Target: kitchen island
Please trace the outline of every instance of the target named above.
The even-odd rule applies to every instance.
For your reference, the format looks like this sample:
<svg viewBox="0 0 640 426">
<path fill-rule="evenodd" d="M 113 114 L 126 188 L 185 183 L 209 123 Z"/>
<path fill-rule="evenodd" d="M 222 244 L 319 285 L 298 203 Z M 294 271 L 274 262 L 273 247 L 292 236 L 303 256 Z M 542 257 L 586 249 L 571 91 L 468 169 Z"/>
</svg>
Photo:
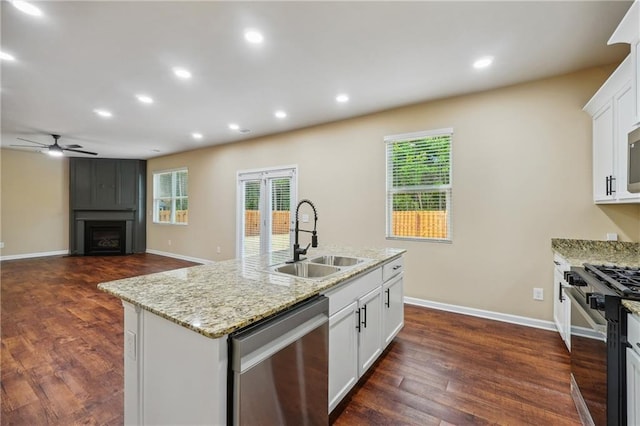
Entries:
<svg viewBox="0 0 640 426">
<path fill-rule="evenodd" d="M 275 252 L 268 255 L 227 261 L 109 282 L 100 284 L 98 288 L 122 299 L 124 308 L 125 424 L 225 424 L 227 413 L 227 369 L 228 359 L 227 336 L 231 333 L 284 311 L 296 304 L 316 295 L 333 291 L 361 276 L 377 273 L 383 278 L 383 266 L 401 258 L 404 249 L 352 249 L 341 247 L 323 247 L 313 251 L 312 256 L 339 255 L 359 258 L 364 260 L 349 268 L 325 278 L 309 279 L 276 274 L 270 271 L 271 265 L 283 263 L 291 257 L 290 251 Z"/>
</svg>

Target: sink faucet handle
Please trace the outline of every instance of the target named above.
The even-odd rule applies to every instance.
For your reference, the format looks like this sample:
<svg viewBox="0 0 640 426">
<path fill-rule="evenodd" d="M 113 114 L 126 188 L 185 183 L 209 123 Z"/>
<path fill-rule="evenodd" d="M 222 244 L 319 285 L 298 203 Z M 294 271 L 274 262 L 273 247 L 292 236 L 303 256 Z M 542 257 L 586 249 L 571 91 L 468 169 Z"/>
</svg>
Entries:
<svg viewBox="0 0 640 426">
<path fill-rule="evenodd" d="M 301 250 L 301 254 L 307 254 L 307 252 L 308 248 L 312 245 L 310 244 L 308 244 L 305 248 Z"/>
</svg>

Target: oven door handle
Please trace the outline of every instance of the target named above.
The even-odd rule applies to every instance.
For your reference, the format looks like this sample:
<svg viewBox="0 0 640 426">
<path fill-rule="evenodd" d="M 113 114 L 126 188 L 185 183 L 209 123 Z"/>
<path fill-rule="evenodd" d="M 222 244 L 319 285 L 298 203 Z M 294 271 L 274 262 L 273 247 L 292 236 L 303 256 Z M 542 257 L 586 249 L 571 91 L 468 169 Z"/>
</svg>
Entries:
<svg viewBox="0 0 640 426">
<path fill-rule="evenodd" d="M 606 320 L 603 324 L 602 320 L 598 320 L 594 315 L 589 312 L 591 308 L 587 306 L 582 302 L 582 298 L 577 296 L 572 289 L 568 288 L 565 292 L 566 296 L 572 301 L 570 302 L 586 321 L 591 329 L 596 333 L 602 337 L 602 339 L 606 341 L 607 331 L 607 327 Z"/>
</svg>

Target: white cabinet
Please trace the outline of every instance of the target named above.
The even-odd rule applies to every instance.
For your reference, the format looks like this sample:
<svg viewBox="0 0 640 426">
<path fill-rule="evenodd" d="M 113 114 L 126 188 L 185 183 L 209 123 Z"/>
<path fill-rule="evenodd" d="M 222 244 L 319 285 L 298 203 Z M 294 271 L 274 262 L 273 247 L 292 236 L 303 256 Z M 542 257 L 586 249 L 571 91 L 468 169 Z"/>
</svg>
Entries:
<svg viewBox="0 0 640 426">
<path fill-rule="evenodd" d="M 609 40 L 607 44 L 626 43 L 630 44 L 630 55 L 625 59 L 584 108 L 593 118 L 593 190 L 594 200 L 596 204 L 625 203 L 640 203 L 640 195 L 627 192 L 627 145 L 628 133 L 640 124 L 640 3 L 635 1 Z"/>
<path fill-rule="evenodd" d="M 640 425 L 640 319 L 637 315 L 628 314 L 628 341 L 631 347 L 627 348 L 626 376 L 627 386 L 627 425 Z"/>
<path fill-rule="evenodd" d="M 627 191 L 627 142 L 628 134 L 634 127 L 636 120 L 636 100 L 634 88 L 632 58 L 628 56 L 583 109 L 592 115 L 593 123 L 593 191 L 594 201 L 599 204 L 610 203 L 635 203 L 640 202 L 640 194 L 632 194 Z"/>
<path fill-rule="evenodd" d="M 355 300 L 336 313 L 330 316 L 329 323 L 329 408 L 331 411 L 356 383 L 359 377 L 358 370 L 358 336 L 355 332 L 357 325 L 357 318 L 356 313 L 358 304 Z"/>
<path fill-rule="evenodd" d="M 378 287 L 359 299 L 358 304 L 358 312 L 359 325 L 357 326 L 359 347 L 358 356 L 358 372 L 361 377 L 376 360 L 382 352 L 382 296 L 382 287 Z"/>
<path fill-rule="evenodd" d="M 402 328 L 404 318 L 403 313 L 402 257 L 390 261 L 384 265 L 328 291 L 324 295 L 329 298 L 329 411 L 332 411 L 380 356 L 385 348 Z"/>
<path fill-rule="evenodd" d="M 392 265 L 391 268 L 398 268 L 394 271 L 398 274 L 385 280 L 383 287 L 383 341 L 383 349 L 389 344 L 402 328 L 404 324 L 403 275 L 401 272 L 402 264 L 402 257 L 399 261 Z M 383 272 L 383 278 L 386 276 Z"/>
<path fill-rule="evenodd" d="M 640 355 L 630 349 L 627 349 L 627 374 L 627 425 L 640 425 Z"/>
<path fill-rule="evenodd" d="M 570 265 L 560 254 L 554 254 L 554 280 L 553 284 L 554 294 L 554 321 L 557 329 L 561 337 L 570 352 L 571 349 L 571 299 L 566 296 L 565 287 L 569 286 L 564 277 L 564 272 L 570 271 Z"/>
<path fill-rule="evenodd" d="M 593 117 L 593 189 L 594 201 L 597 202 L 613 200 L 614 196 L 611 190 L 611 184 L 614 174 L 614 160 L 613 125 L 614 121 L 612 100 L 599 109 Z"/>
<path fill-rule="evenodd" d="M 554 270 L 554 320 L 557 329 L 561 337 L 570 352 L 571 348 L 571 331 L 570 333 L 571 320 L 570 316 L 571 312 L 571 300 L 566 296 L 563 283 L 564 281 L 562 273 L 557 269 Z"/>
</svg>

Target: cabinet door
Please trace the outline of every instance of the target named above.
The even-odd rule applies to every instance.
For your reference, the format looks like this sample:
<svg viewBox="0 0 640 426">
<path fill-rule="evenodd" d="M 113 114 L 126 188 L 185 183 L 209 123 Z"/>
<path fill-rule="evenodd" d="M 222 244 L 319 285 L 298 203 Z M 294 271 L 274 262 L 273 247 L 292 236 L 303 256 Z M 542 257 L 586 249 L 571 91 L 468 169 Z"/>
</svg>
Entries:
<svg viewBox="0 0 640 426">
<path fill-rule="evenodd" d="M 640 425 L 640 355 L 631 349 L 627 349 L 627 370 L 626 374 L 627 382 L 627 425 Z"/>
<path fill-rule="evenodd" d="M 614 123 L 612 102 L 608 102 L 605 106 L 600 109 L 593 117 L 593 181 L 594 201 L 610 201 L 614 198 L 610 190 L 610 180 L 614 175 L 614 151 L 613 147 L 614 141 Z"/>
<path fill-rule="evenodd" d="M 119 165 L 120 167 L 119 180 L 117 184 L 118 196 L 118 203 L 121 208 L 132 209 L 136 208 L 137 204 L 138 190 L 139 183 L 138 180 L 138 162 L 135 160 L 121 160 Z"/>
<path fill-rule="evenodd" d="M 100 160 L 95 162 L 96 181 L 95 196 L 95 201 L 96 207 L 112 208 L 118 204 L 117 196 L 118 172 L 118 164 L 117 160 Z"/>
<path fill-rule="evenodd" d="M 77 209 L 87 208 L 92 205 L 93 177 L 92 159 L 71 158 L 70 165 L 71 197 L 71 209 Z"/>
<path fill-rule="evenodd" d="M 358 336 L 359 342 L 358 365 L 358 371 L 359 375 L 363 375 L 379 356 L 382 350 L 382 317 L 382 286 L 376 288 L 358 300 L 359 324 L 359 331 Z"/>
<path fill-rule="evenodd" d="M 571 300 L 566 294 L 565 288 L 562 289 L 563 299 L 562 303 L 563 309 L 562 314 L 563 318 L 561 322 L 563 329 L 564 341 L 570 353 L 571 350 L 571 308 Z"/>
<path fill-rule="evenodd" d="M 355 301 L 329 317 L 329 411 L 333 410 L 335 407 L 356 383 L 358 379 L 358 339 L 356 326 L 357 326 L 357 303 Z"/>
<path fill-rule="evenodd" d="M 383 284 L 383 323 L 384 335 L 383 348 L 387 346 L 399 332 L 402 328 L 404 323 L 403 283 L 403 276 L 401 275 Z"/>
<path fill-rule="evenodd" d="M 622 200 L 638 199 L 640 194 L 634 194 L 627 191 L 628 171 L 628 167 L 627 163 L 628 157 L 628 134 L 635 122 L 635 103 L 634 94 L 630 81 L 622 90 L 615 95 L 614 100 L 615 126 L 615 143 L 617 156 L 616 167 L 615 195 L 617 199 Z"/>
</svg>

